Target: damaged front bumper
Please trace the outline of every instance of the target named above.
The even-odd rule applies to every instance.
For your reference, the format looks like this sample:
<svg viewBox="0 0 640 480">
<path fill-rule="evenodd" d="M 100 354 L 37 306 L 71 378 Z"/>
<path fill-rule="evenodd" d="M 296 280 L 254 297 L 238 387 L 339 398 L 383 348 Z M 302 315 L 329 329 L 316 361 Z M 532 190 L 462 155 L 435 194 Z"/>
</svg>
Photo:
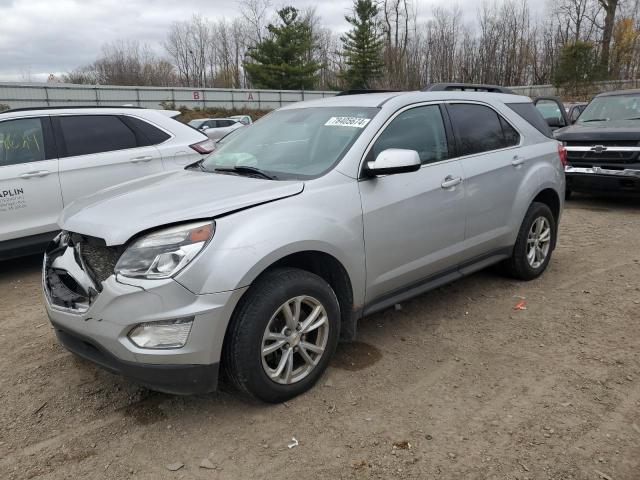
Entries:
<svg viewBox="0 0 640 480">
<path fill-rule="evenodd" d="M 47 312 L 61 344 L 71 351 L 113 372 L 122 374 L 149 388 L 169 393 L 189 394 L 209 392 L 216 389 L 218 368 L 225 331 L 234 306 L 245 289 L 204 295 L 195 294 L 173 279 L 157 280 L 134 279 L 103 274 L 101 279 L 83 249 L 88 239 L 62 232 L 52 243 L 45 254 L 42 279 Z M 151 349 L 138 347 L 127 337 L 132 329 L 141 323 L 173 320 L 193 317 L 193 326 L 184 347 L 169 349 Z"/>
</svg>

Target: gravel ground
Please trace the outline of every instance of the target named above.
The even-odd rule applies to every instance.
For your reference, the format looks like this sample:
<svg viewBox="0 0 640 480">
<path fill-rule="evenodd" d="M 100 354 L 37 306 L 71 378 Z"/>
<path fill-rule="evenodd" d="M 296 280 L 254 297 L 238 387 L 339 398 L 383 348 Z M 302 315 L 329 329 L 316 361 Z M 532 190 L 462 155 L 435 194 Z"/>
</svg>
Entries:
<svg viewBox="0 0 640 480">
<path fill-rule="evenodd" d="M 225 391 L 206 396 L 177 397 L 151 392 L 75 358 L 56 344 L 42 305 L 38 257 L 0 263 L 0 479 L 127 478 L 156 479 L 360 478 L 471 479 L 640 479 L 640 202 L 603 200 L 577 197 L 565 209 L 558 246 L 546 275 L 530 283 L 519 283 L 487 270 L 362 321 L 357 343 L 341 345 L 329 371 L 313 390 L 283 405 L 264 405 Z M 513 308 L 523 298 L 527 310 Z M 299 445 L 288 449 L 294 436 Z"/>
</svg>

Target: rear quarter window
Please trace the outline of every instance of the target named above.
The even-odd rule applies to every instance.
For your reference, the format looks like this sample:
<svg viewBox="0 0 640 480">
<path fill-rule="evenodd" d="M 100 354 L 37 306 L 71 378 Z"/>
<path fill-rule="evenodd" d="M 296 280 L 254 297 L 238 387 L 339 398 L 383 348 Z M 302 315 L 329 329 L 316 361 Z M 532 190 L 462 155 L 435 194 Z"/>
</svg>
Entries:
<svg viewBox="0 0 640 480">
<path fill-rule="evenodd" d="M 549 138 L 553 138 L 552 132 L 543 116 L 535 106 L 531 103 L 507 103 L 506 105 L 535 128 L 541 133 Z"/>
<path fill-rule="evenodd" d="M 128 126 L 134 130 L 139 138 L 139 143 L 142 145 L 156 145 L 162 143 L 172 137 L 169 134 L 143 120 L 136 117 L 124 116 L 123 119 Z"/>
</svg>

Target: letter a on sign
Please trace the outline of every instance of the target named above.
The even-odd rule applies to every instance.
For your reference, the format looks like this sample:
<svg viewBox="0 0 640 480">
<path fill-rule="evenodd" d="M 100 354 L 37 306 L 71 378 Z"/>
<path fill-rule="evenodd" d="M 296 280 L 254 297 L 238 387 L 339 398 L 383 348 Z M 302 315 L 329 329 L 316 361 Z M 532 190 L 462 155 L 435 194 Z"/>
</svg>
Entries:
<svg viewBox="0 0 640 480">
<path fill-rule="evenodd" d="M 250 91 L 248 95 L 248 100 L 254 100 L 253 95 Z"/>
</svg>

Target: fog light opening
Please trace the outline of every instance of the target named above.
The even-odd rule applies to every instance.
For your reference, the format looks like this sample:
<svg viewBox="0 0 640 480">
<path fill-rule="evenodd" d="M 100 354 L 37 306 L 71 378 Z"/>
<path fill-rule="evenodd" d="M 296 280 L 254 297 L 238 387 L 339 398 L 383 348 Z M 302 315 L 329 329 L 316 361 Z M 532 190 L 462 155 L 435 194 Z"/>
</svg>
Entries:
<svg viewBox="0 0 640 480">
<path fill-rule="evenodd" d="M 131 342 L 139 348 L 152 349 L 173 349 L 182 348 L 186 343 L 190 333 L 194 318 L 178 319 L 166 321 L 150 322 L 138 324 L 129 332 L 128 337 Z"/>
</svg>

